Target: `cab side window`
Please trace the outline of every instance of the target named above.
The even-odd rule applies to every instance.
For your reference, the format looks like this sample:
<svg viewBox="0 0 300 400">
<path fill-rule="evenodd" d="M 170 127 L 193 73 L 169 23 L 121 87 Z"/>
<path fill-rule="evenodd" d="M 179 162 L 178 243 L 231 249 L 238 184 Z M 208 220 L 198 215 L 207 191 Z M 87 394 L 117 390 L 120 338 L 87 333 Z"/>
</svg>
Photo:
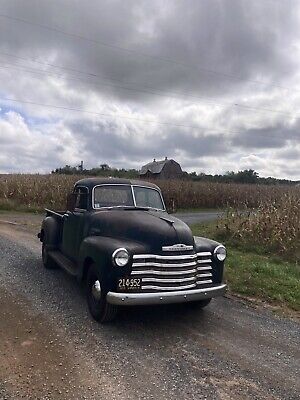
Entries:
<svg viewBox="0 0 300 400">
<path fill-rule="evenodd" d="M 75 195 L 76 193 L 75 209 L 86 210 L 87 210 L 88 206 L 88 189 L 84 187 L 76 187 L 74 191 Z"/>
</svg>

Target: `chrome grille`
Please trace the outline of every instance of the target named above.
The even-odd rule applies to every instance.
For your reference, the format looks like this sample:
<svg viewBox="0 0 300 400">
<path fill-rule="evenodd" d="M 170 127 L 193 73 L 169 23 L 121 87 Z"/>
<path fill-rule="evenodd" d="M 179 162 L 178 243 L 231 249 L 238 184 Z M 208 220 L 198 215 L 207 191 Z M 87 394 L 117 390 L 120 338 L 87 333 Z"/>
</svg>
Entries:
<svg viewBox="0 0 300 400">
<path fill-rule="evenodd" d="M 135 278 L 139 278 L 143 281 L 141 287 L 143 291 L 164 291 L 193 289 L 203 285 L 212 283 L 212 256 L 211 252 L 200 252 L 198 253 L 179 255 L 180 254 L 172 255 L 138 254 L 133 256 L 132 270 L 131 275 Z"/>
</svg>

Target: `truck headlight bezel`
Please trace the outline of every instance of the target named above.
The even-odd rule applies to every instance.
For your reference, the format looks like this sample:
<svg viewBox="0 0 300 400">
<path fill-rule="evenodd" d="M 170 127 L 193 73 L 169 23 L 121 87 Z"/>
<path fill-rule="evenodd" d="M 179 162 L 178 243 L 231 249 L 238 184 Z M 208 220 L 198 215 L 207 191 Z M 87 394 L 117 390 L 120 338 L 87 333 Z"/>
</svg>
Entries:
<svg viewBox="0 0 300 400">
<path fill-rule="evenodd" d="M 126 248 L 118 248 L 113 252 L 112 257 L 113 264 L 118 267 L 125 267 L 128 263 L 130 259 L 130 257 L 129 253 Z"/>
<path fill-rule="evenodd" d="M 227 256 L 227 254 L 225 246 L 221 245 L 220 245 L 216 247 L 214 251 L 214 255 L 217 260 L 221 262 L 224 262 Z"/>
</svg>

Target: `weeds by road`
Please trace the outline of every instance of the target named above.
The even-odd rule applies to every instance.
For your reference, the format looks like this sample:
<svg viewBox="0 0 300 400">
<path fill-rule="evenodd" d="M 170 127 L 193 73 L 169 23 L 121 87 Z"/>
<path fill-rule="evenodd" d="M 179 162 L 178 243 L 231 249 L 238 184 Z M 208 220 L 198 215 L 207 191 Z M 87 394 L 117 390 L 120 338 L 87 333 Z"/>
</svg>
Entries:
<svg viewBox="0 0 300 400">
<path fill-rule="evenodd" d="M 217 227 L 219 237 L 230 238 L 231 243 L 237 246 L 242 245 L 249 249 L 262 250 L 272 255 L 281 255 L 285 260 L 296 261 L 300 262 L 300 197 L 298 192 L 286 194 L 278 199 L 261 204 L 257 209 L 240 212 L 232 210 L 228 211 L 224 218 L 220 220 Z"/>
<path fill-rule="evenodd" d="M 222 242 L 226 244 L 228 255 L 225 271 L 225 276 L 231 293 L 259 299 L 268 303 L 292 310 L 300 317 L 300 264 L 296 261 L 288 261 L 282 256 L 271 253 L 263 246 L 248 244 L 233 237 L 225 235 L 223 230 L 218 229 L 220 222 L 215 222 L 205 225 L 194 225 L 192 228 L 194 235 L 202 236 L 206 236 Z"/>
</svg>

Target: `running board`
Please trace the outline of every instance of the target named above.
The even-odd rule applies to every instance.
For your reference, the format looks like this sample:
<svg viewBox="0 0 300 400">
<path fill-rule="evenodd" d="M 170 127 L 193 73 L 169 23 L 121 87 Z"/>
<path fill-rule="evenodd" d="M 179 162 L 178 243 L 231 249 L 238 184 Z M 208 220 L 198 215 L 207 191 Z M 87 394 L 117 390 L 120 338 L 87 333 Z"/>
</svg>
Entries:
<svg viewBox="0 0 300 400">
<path fill-rule="evenodd" d="M 70 274 L 74 276 L 78 275 L 77 274 L 77 267 L 76 263 L 75 263 L 62 254 L 61 252 L 57 250 L 52 250 L 54 251 L 49 251 L 48 255 L 61 267 L 67 271 Z"/>
</svg>

